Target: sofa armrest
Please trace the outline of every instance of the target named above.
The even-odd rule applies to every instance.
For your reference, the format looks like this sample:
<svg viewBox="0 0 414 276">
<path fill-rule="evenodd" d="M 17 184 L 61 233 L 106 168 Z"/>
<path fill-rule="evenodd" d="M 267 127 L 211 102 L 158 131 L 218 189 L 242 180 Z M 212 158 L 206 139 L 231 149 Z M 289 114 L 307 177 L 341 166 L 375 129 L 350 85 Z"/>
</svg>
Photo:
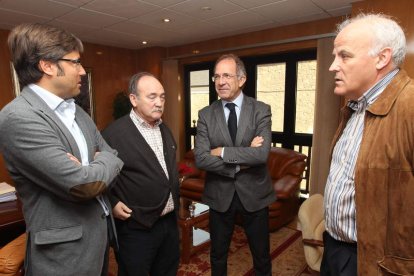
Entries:
<svg viewBox="0 0 414 276">
<path fill-rule="evenodd" d="M 296 195 L 299 190 L 300 181 L 300 177 L 294 175 L 290 175 L 288 174 L 277 180 L 273 182 L 273 186 L 276 193 L 276 197 L 279 199 L 286 199 Z"/>
<path fill-rule="evenodd" d="M 323 241 L 319 240 L 311 239 L 304 239 L 302 240 L 304 245 L 315 246 L 320 247 L 324 247 L 324 245 Z"/>
<path fill-rule="evenodd" d="M 26 234 L 23 234 L 10 242 L 0 249 L 0 275 L 8 276 L 7 275 L 13 276 L 22 274 L 21 270 L 23 269 L 23 264 L 26 252 Z"/>
<path fill-rule="evenodd" d="M 179 174 L 180 178 L 201 178 L 202 176 L 202 171 L 195 167 L 195 166 L 194 162 L 190 161 L 185 161 L 187 162 L 181 162 L 177 163 L 178 171 L 179 169 Z"/>
</svg>

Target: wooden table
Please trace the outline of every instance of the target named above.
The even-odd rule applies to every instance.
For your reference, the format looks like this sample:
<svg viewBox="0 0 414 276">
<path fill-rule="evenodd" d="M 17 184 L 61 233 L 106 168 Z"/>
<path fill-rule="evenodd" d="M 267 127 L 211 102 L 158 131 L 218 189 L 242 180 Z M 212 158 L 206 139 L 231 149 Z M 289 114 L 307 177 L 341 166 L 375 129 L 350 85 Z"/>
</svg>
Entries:
<svg viewBox="0 0 414 276">
<path fill-rule="evenodd" d="M 0 203 L 0 247 L 1 247 L 21 234 L 25 231 L 25 224 L 23 215 L 22 210 L 22 206 L 20 200 L 13 200 L 15 201 L 4 202 Z"/>
<path fill-rule="evenodd" d="M 208 228 L 209 217 L 208 206 L 200 203 L 193 202 L 185 198 L 181 198 L 181 203 L 180 207 L 178 223 L 181 231 L 181 261 L 185 264 L 189 262 L 191 255 L 209 246 L 210 244 L 210 237 L 208 232 L 204 230 Z M 195 210 L 191 211 L 190 210 L 192 206 Z"/>
</svg>

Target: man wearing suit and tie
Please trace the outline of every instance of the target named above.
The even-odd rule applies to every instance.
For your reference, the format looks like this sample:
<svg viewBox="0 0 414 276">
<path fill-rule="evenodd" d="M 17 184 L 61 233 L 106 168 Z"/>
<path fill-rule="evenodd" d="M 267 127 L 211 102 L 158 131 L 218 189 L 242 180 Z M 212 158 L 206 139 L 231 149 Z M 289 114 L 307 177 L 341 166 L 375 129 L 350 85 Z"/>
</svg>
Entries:
<svg viewBox="0 0 414 276">
<path fill-rule="evenodd" d="M 123 162 L 116 156 L 116 152 L 106 144 L 90 117 L 80 107 L 75 105 L 72 98 L 80 93 L 81 77 L 86 73 L 80 62 L 80 52 L 84 51 L 81 41 L 71 34 L 58 28 L 39 24 L 22 24 L 11 30 L 8 41 L 13 63 L 23 89 L 20 96 L 3 108 L 0 114 L 0 148 L 23 205 L 23 209 L 26 225 L 27 243 L 25 265 L 25 275 L 107 275 L 108 232 L 113 234 L 111 224 L 110 206 L 104 194 L 123 166 Z"/>
<path fill-rule="evenodd" d="M 164 109 L 165 93 L 163 86 L 151 73 L 141 72 L 132 77 L 129 84 L 130 101 L 133 107 L 130 113 L 116 121 L 103 131 L 103 135 L 109 145 L 118 150 L 120 158 L 124 161 L 125 165 L 118 178 L 115 187 L 111 191 L 110 198 L 115 218 L 120 250 L 117 254 L 118 266 L 118 276 L 132 275 L 137 276 L 176 276 L 179 262 L 179 235 L 176 215 L 179 209 L 179 189 L 178 172 L 176 162 L 176 144 L 172 134 L 161 118 Z"/>
<path fill-rule="evenodd" d="M 268 205 L 276 199 L 267 167 L 267 160 L 271 144 L 271 115 L 270 106 L 258 101 L 243 94 L 242 89 L 246 80 L 246 71 L 243 63 L 236 55 L 228 54 L 220 57 L 216 62 L 213 79 L 217 93 L 220 99 L 200 111 L 197 126 L 197 132 L 195 148 L 195 159 L 197 167 L 207 171 L 203 200 L 210 208 L 210 222 L 211 248 L 210 257 L 213 276 L 227 275 L 227 255 L 233 232 L 236 212 L 241 214 L 243 219 L 243 227 L 248 239 L 250 249 L 252 253 L 255 275 L 271 275 L 271 264 L 269 243 L 268 212 Z"/>
</svg>

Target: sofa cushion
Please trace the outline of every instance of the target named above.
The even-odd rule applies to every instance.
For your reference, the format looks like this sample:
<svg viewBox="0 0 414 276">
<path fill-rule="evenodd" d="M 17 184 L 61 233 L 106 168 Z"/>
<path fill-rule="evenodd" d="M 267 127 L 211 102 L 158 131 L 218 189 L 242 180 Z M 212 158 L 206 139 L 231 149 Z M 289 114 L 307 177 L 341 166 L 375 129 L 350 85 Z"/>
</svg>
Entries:
<svg viewBox="0 0 414 276">
<path fill-rule="evenodd" d="M 23 264 L 26 251 L 26 234 L 23 234 L 18 237 L 0 249 L 0 274 L 5 276 L 10 275 L 15 275 L 19 271 Z"/>
</svg>

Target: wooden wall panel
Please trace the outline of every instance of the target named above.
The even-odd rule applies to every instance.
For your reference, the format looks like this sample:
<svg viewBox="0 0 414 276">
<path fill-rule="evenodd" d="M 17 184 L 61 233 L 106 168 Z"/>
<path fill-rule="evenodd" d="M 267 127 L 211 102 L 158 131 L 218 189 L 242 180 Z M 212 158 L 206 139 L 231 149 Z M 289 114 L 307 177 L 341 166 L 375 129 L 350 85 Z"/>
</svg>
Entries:
<svg viewBox="0 0 414 276">
<path fill-rule="evenodd" d="M 136 58 L 137 54 L 136 52 L 137 51 L 93 44 L 84 43 L 84 52 L 82 55 L 82 64 L 86 67 L 92 69 L 92 81 L 95 103 L 95 120 L 99 129 L 103 129 L 113 120 L 112 115 L 112 103 L 115 96 L 119 91 L 127 91 L 129 79 L 137 70 Z"/>
<path fill-rule="evenodd" d="M 166 58 L 167 52 L 167 48 L 161 47 L 151 47 L 153 48 L 148 48 L 140 50 L 137 51 L 137 70 L 140 71 L 145 71 L 151 73 L 159 79 L 161 79 L 162 75 L 162 59 Z"/>
<path fill-rule="evenodd" d="M 316 21 L 280 27 L 270 29 L 232 36 L 194 43 L 180 46 L 172 47 L 168 49 L 168 57 L 176 57 L 193 55 L 193 51 L 196 50 L 201 54 L 217 51 L 226 52 L 227 49 L 264 43 L 294 39 L 302 37 L 324 34 L 331 33 L 334 31 L 334 26 L 343 19 L 341 17 L 336 17 Z"/>
<path fill-rule="evenodd" d="M 10 55 L 7 44 L 8 31 L 0 30 L 0 109 L 2 108 L 9 102 L 14 98 L 12 86 L 12 82 L 10 70 Z M 4 181 L 11 184 L 12 182 L 10 177 L 5 167 L 5 163 L 1 155 L 0 158 L 0 182 Z"/>
</svg>

